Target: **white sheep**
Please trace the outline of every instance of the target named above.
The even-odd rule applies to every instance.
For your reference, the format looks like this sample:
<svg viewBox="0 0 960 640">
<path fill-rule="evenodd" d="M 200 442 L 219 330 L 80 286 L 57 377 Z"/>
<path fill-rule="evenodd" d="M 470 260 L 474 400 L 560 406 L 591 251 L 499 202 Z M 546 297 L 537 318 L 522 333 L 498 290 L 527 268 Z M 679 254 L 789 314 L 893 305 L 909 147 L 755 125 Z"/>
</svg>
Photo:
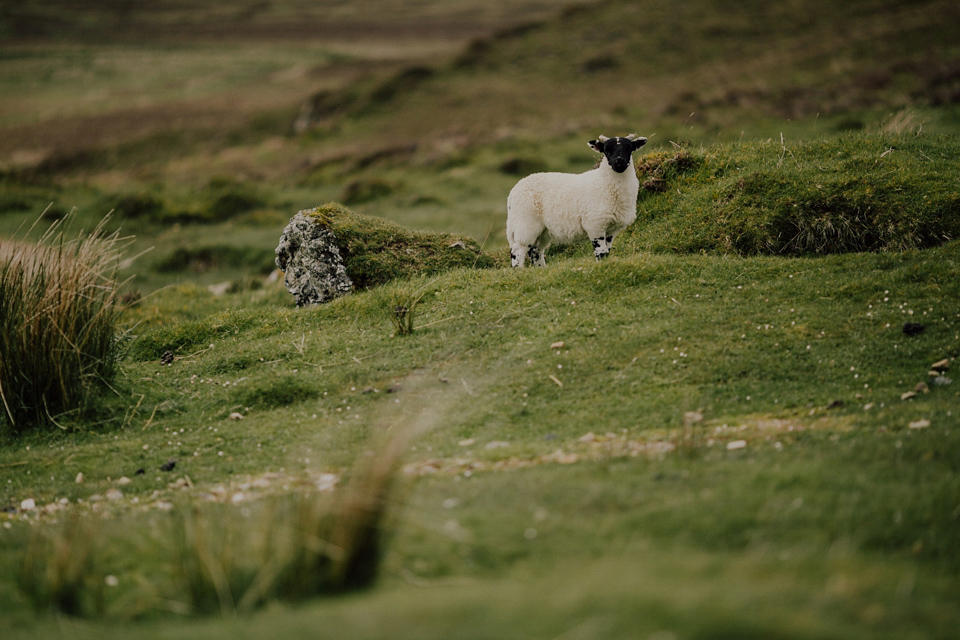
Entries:
<svg viewBox="0 0 960 640">
<path fill-rule="evenodd" d="M 631 134 L 625 137 L 608 138 L 604 136 L 588 142 L 588 146 L 604 155 L 596 168 L 580 174 L 554 173 L 538 173 L 525 177 L 514 186 L 507 199 L 507 238 L 510 246 L 512 267 L 523 267 L 527 256 L 532 265 L 544 266 L 546 249 L 554 242 L 565 244 L 585 235 L 592 241 L 596 259 L 600 260 L 609 254 L 614 237 L 635 220 L 639 181 L 633 166 L 631 154 L 645 144 L 648 139 Z"/>
</svg>

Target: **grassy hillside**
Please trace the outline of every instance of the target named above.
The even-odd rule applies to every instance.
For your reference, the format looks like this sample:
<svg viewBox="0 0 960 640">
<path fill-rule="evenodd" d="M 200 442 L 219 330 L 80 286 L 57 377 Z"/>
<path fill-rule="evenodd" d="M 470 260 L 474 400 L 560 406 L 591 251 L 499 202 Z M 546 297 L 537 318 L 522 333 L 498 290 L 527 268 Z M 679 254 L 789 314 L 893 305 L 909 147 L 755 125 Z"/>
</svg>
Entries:
<svg viewBox="0 0 960 640">
<path fill-rule="evenodd" d="M 328 473 L 342 475 L 370 435 L 405 420 L 428 429 L 407 453 L 407 486 L 391 540 L 382 589 L 361 599 L 377 635 L 398 626 L 398 637 L 515 636 L 523 627 L 547 635 L 585 624 L 584 637 L 626 637 L 627 629 L 670 630 L 680 637 L 709 637 L 719 629 L 786 637 L 947 637 L 955 625 L 958 461 L 954 459 L 957 391 L 926 376 L 932 363 L 960 352 L 960 256 L 953 242 L 940 249 L 898 254 L 857 254 L 818 259 L 691 257 L 642 254 L 596 263 L 589 258 L 557 261 L 543 270 L 455 272 L 432 280 L 401 282 L 313 309 L 293 310 L 280 294 L 237 294 L 224 301 L 200 291 L 168 292 L 168 303 L 225 304 L 234 308 L 143 333 L 128 353 L 116 422 L 68 436 L 38 436 L 7 443 L 0 455 L 5 503 L 54 503 L 61 498 L 132 524 L 163 517 L 162 503 L 210 499 L 243 503 Z M 107 613 L 120 617 L 132 601 L 151 612 L 163 585 L 160 573 L 143 573 L 164 549 L 133 538 L 137 550 L 102 567 L 120 585 L 108 594 Z M 301 608 L 292 620 L 269 611 L 242 632 L 227 625 L 220 632 L 254 636 L 261 624 L 293 629 L 312 615 L 351 616 L 354 599 Z M 413 336 L 394 336 L 384 298 L 411 290 L 425 293 Z M 35 515 L 10 520 L 4 563 L 13 570 L 16 546 Z M 397 603 L 419 601 L 428 584 L 449 584 L 425 611 Z M 23 612 L 25 604 L 7 580 L 0 590 L 7 612 Z M 486 600 L 491 589 L 515 593 L 528 587 L 513 605 Z M 184 636 L 212 634 L 211 626 L 174 624 Z M 8 618 L 34 635 L 43 631 L 19 613 Z M 918 336 L 900 331 L 906 319 L 926 326 Z M 103 532 L 103 536 L 130 537 L 129 524 Z M 178 460 L 174 474 L 157 471 L 171 457 Z M 342 638 L 361 633 L 350 623 L 341 630 Z M 166 351 L 177 354 L 171 366 L 159 364 Z M 922 381 L 929 390 L 903 400 Z M 463 623 L 483 614 L 479 630 Z M 155 622 L 140 631 L 167 633 Z M 122 496 L 97 501 L 113 488 Z"/>
<path fill-rule="evenodd" d="M 276 4 L 218 24 L 215 35 L 202 29 L 224 7 L 214 4 L 191 18 L 175 5 L 159 4 L 156 13 L 132 11 L 128 25 L 177 24 L 178 39 L 147 31 L 137 43 L 91 44 L 79 31 L 98 28 L 113 34 L 106 8 L 79 20 L 55 43 L 40 38 L 6 45 L 1 71 L 3 92 L 11 95 L 0 111 L 0 230 L 9 234 L 53 203 L 47 216 L 58 217 L 77 206 L 91 224 L 109 210 L 138 241 L 137 250 L 156 247 L 137 267 L 137 287 L 147 292 L 165 283 L 200 280 L 211 285 L 246 275 L 234 260 L 180 272 L 166 268 L 176 252 L 205 252 L 211 236 L 253 258 L 256 274 L 292 212 L 330 201 L 345 201 L 360 212 L 386 217 L 412 228 L 469 234 L 489 249 L 504 251 L 504 194 L 523 172 L 542 170 L 582 171 L 593 165 L 584 141 L 598 135 L 636 131 L 651 138 L 648 152 L 668 152 L 678 145 L 770 138 L 772 146 L 844 131 L 955 134 L 958 128 L 956 71 L 960 54 L 951 29 L 957 18 L 955 3 L 932 1 L 905 5 L 884 0 L 847 6 L 829 2 L 721 5 L 602 2 L 556 14 L 533 2 L 419 4 L 414 14 L 371 0 L 367 4 L 321 5 L 307 13 L 297 36 L 271 38 L 268 23 L 286 24 L 297 6 Z M 394 12 L 402 18 L 394 33 L 354 29 L 358 16 Z M 402 29 L 418 15 L 429 28 L 412 40 Z M 292 125 L 306 112 L 311 124 L 296 134 Z M 456 26 L 472 21 L 478 30 L 466 32 Z M 251 24 L 266 29 L 251 39 Z"/>
<path fill-rule="evenodd" d="M 514 0 L 291 2 L 126 5 L 23 2 L 0 11 L 0 171 L 0 235 L 29 239 L 73 209 L 68 236 L 114 212 L 107 226 L 132 234 L 117 376 L 84 417 L 59 416 L 60 428 L 14 434 L 0 416 L 0 625 L 6 637 L 248 638 L 323 634 L 332 638 L 952 638 L 960 623 L 960 473 L 957 360 L 960 350 L 960 194 L 957 8 L 950 2 L 598 2 L 581 5 Z M 586 139 L 635 131 L 652 139 L 636 161 L 642 185 L 637 220 L 600 264 L 584 245 L 550 251 L 545 269 L 460 269 L 392 280 L 320 307 L 299 309 L 270 273 L 282 228 L 296 211 L 334 201 L 393 222 L 374 224 L 378 237 L 404 227 L 471 236 L 484 251 L 483 265 L 505 264 L 505 195 L 521 176 L 541 170 L 584 171 L 595 162 Z M 349 539 L 331 534 L 329 505 L 349 505 L 352 486 L 380 443 L 410 432 L 394 490 L 368 510 L 388 517 L 384 540 L 364 539 L 365 577 L 377 561 L 378 581 L 367 591 L 297 601 L 282 594 L 297 557 L 348 558 Z M 350 243 L 362 243 L 365 220 L 335 208 L 349 224 Z"/>
</svg>

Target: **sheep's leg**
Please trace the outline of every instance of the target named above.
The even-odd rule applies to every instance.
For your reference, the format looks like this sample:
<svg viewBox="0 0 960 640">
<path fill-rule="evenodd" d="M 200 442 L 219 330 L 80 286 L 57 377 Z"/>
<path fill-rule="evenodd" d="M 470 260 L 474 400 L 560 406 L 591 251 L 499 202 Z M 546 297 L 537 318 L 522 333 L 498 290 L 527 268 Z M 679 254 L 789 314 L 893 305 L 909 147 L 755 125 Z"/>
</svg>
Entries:
<svg viewBox="0 0 960 640">
<path fill-rule="evenodd" d="M 524 265 L 525 256 L 525 252 L 521 250 L 516 250 L 512 247 L 510 252 L 511 262 L 511 266 L 515 268 L 522 268 Z"/>
<path fill-rule="evenodd" d="M 612 248 L 613 241 L 616 235 L 616 231 L 604 231 L 603 233 L 596 236 L 591 236 L 591 241 L 594 247 L 595 257 L 598 261 L 608 256 Z"/>
<path fill-rule="evenodd" d="M 611 236 L 601 236 L 591 239 L 594 249 L 595 257 L 598 261 L 604 258 L 609 254 L 613 237 Z"/>
<path fill-rule="evenodd" d="M 530 245 L 527 250 L 527 255 L 530 260 L 531 266 L 545 266 L 545 258 L 544 253 L 538 245 Z"/>
<path fill-rule="evenodd" d="M 612 250 L 613 241 L 616 235 L 616 231 L 608 231 L 606 238 L 607 251 L 608 255 Z"/>
</svg>

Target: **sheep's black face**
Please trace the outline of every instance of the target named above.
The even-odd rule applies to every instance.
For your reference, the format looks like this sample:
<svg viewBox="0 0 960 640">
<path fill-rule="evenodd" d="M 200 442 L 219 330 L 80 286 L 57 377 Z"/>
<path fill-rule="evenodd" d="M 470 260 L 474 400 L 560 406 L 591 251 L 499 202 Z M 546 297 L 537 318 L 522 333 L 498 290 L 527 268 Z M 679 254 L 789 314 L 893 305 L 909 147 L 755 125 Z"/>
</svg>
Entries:
<svg viewBox="0 0 960 640">
<path fill-rule="evenodd" d="M 599 152 L 603 153 L 612 169 L 618 173 L 622 173 L 631 165 L 631 155 L 633 151 L 638 149 L 646 143 L 646 138 L 640 138 L 634 139 L 618 137 L 603 139 L 602 137 L 598 140 L 593 140 L 589 142 L 590 147 Z"/>
</svg>

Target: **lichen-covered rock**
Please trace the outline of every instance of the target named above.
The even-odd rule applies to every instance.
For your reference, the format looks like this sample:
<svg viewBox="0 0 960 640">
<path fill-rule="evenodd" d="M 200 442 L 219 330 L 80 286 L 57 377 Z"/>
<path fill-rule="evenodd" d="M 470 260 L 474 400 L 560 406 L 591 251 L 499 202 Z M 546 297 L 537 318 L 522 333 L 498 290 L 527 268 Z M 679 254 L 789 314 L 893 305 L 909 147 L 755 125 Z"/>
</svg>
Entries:
<svg viewBox="0 0 960 640">
<path fill-rule="evenodd" d="M 276 264 L 285 274 L 285 285 L 294 296 L 299 306 L 322 303 L 349 292 L 379 286 L 395 279 L 435 274 L 455 268 L 488 268 L 496 266 L 496 261 L 482 251 L 475 241 L 467 237 L 449 234 L 413 231 L 387 220 L 355 213 L 340 204 L 333 203 L 298 212 L 286 228 L 276 251 Z"/>
<path fill-rule="evenodd" d="M 284 274 L 284 283 L 287 289 L 294 297 L 298 306 L 324 303 L 352 291 L 353 284 L 347 273 L 334 234 L 326 225 L 320 224 L 311 214 L 314 210 L 305 210 L 297 213 L 284 230 L 276 250 L 276 265 Z"/>
</svg>

